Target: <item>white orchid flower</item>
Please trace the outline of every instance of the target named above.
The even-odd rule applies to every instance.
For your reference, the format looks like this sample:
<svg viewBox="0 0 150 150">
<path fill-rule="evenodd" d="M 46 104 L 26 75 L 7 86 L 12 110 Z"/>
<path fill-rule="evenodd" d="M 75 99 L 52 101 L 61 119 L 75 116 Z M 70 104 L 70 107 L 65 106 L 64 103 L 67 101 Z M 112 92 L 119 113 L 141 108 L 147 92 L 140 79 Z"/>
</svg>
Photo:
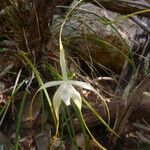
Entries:
<svg viewBox="0 0 150 150">
<path fill-rule="evenodd" d="M 42 86 L 41 86 L 39 90 L 46 88 L 60 85 L 56 92 L 55 93 L 53 97 L 53 105 L 54 109 L 57 119 L 59 118 L 59 109 L 62 101 L 64 102 L 66 106 L 72 105 L 71 104 L 71 100 L 73 100 L 76 105 L 79 109 L 80 110 L 81 110 L 82 102 L 80 93 L 74 88 L 74 86 L 78 86 L 88 90 L 94 91 L 95 93 L 95 91 L 92 86 L 88 83 L 87 83 L 80 81 L 71 80 L 67 79 L 69 80 L 55 81 L 51 81 L 46 83 Z"/>
<path fill-rule="evenodd" d="M 59 110 L 62 100 L 66 105 L 67 106 L 71 105 L 71 99 L 73 100 L 75 104 L 81 112 L 81 110 L 82 102 L 80 93 L 74 88 L 74 86 L 78 86 L 88 90 L 90 90 L 97 94 L 98 94 L 103 101 L 103 99 L 99 93 L 88 83 L 87 83 L 80 81 L 70 80 L 66 77 L 68 76 L 63 76 L 63 80 L 61 81 L 51 81 L 46 83 L 42 86 L 40 88 L 38 91 L 42 89 L 50 87 L 57 86 L 59 85 L 59 87 L 55 93 L 53 97 L 53 106 L 55 113 L 57 121 L 56 133 L 55 137 L 56 136 L 58 132 L 59 120 Z M 101 149 L 105 149 L 102 145 L 97 142 L 97 141 L 93 136 L 84 122 L 84 124 L 87 130 L 90 135 L 100 148 Z M 51 148 L 52 149 L 53 145 Z M 108 112 L 108 109 L 107 110 Z"/>
</svg>

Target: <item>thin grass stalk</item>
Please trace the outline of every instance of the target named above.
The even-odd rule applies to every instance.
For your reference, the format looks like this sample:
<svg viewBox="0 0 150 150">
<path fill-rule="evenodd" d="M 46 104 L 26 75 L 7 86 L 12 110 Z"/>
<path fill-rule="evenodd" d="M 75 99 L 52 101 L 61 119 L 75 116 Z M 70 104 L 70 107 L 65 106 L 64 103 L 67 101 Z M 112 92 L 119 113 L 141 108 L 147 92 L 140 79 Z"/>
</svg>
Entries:
<svg viewBox="0 0 150 150">
<path fill-rule="evenodd" d="M 104 120 L 99 114 L 91 105 L 85 98 L 82 98 L 83 101 L 88 107 L 91 111 L 100 121 L 100 123 L 101 121 L 103 125 L 104 124 L 110 132 L 114 133 L 117 137 L 118 135 L 109 127 L 110 121 L 109 119 L 108 121 L 108 125 Z"/>
<path fill-rule="evenodd" d="M 110 24 L 113 24 L 122 20 L 124 20 L 134 16 L 137 15 L 144 13 L 146 13 L 150 12 L 150 9 L 145 9 L 147 10 L 143 10 L 136 12 L 123 16 L 116 18 L 115 20 L 110 22 Z"/>
<path fill-rule="evenodd" d="M 42 105 L 41 103 L 42 107 L 42 113 L 41 111 L 42 115 L 41 117 L 42 123 L 42 133 L 44 130 L 44 124 L 43 123 L 45 110 L 44 103 L 43 92 L 41 92 L 40 98 Z"/>
<path fill-rule="evenodd" d="M 62 115 L 61 115 L 61 133 L 60 134 L 61 139 L 63 139 L 64 136 L 63 135 L 64 135 L 64 126 L 65 126 L 65 116 L 64 116 L 64 113 L 62 109 Z M 62 141 L 61 141 L 61 144 L 62 144 Z M 62 108 L 63 109 L 63 108 Z"/>
<path fill-rule="evenodd" d="M 54 78 L 57 78 L 58 80 L 62 80 L 62 77 L 59 73 L 57 69 L 56 69 L 51 65 L 47 63 L 46 62 L 45 66 L 49 72 L 50 71 L 53 75 L 54 73 Z"/>
<path fill-rule="evenodd" d="M 71 115 L 69 108 L 67 106 L 67 110 L 69 118 L 69 122 L 71 130 L 73 137 L 73 141 L 76 146 L 77 144 L 75 132 L 73 125 L 72 119 L 70 118 L 72 118 Z"/>
<path fill-rule="evenodd" d="M 73 136 L 73 132 L 72 134 L 71 126 L 70 128 L 68 121 L 69 123 L 69 120 L 66 114 L 66 112 L 63 104 L 62 109 L 62 114 L 64 117 L 67 128 L 69 136 L 71 141 L 74 141 Z"/>
<path fill-rule="evenodd" d="M 25 80 L 24 80 L 20 83 L 18 85 L 18 82 L 20 74 L 17 76 L 17 78 L 15 84 L 15 85 L 12 92 L 10 98 L 9 96 L 7 101 L 9 102 L 7 102 L 5 108 L 4 106 L 4 110 L 3 108 L 1 112 L 0 113 L 0 117 L 2 113 L 3 113 L 2 117 L 0 121 L 0 127 L 2 124 L 4 119 L 10 105 L 12 101 L 14 96 L 17 92 L 22 86 L 24 84 Z"/>
<path fill-rule="evenodd" d="M 7 112 L 10 105 L 11 104 L 11 101 L 12 99 L 11 98 L 8 98 L 7 102 L 1 111 L 0 113 L 0 117 L 2 115 L 1 120 L 0 120 L 0 127 L 2 124 Z M 2 114 L 3 114 L 3 115 Z"/>
<path fill-rule="evenodd" d="M 27 91 L 25 91 L 21 104 L 21 108 L 20 108 L 17 121 L 16 134 L 16 140 L 14 149 L 17 150 L 19 149 L 19 132 L 21 127 L 22 117 L 24 107 L 26 98 L 27 96 Z"/>
<path fill-rule="evenodd" d="M 77 115 L 77 117 L 80 123 L 80 125 L 84 135 L 85 145 L 87 150 L 90 150 L 90 143 L 89 145 L 90 141 L 89 143 L 89 137 L 86 131 L 86 128 L 84 124 L 83 123 L 82 119 L 80 115 L 80 113 L 78 113 L 77 108 L 73 103 L 73 107 Z"/>
</svg>

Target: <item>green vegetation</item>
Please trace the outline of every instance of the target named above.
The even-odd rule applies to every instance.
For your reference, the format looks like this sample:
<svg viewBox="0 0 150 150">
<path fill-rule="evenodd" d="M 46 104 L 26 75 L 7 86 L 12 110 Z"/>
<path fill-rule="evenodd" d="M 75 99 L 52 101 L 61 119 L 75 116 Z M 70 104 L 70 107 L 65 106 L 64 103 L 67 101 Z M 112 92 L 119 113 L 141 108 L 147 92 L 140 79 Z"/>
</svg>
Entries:
<svg viewBox="0 0 150 150">
<path fill-rule="evenodd" d="M 78 7 L 85 2 L 82 0 L 78 1 L 74 6 L 69 8 L 67 12 L 62 16 L 58 17 L 58 24 L 55 18 L 55 13 L 58 5 L 65 5 L 65 1 L 54 1 L 56 2 L 41 0 L 30 1 L 16 0 L 7 0 L 1 2 L 0 11 L 0 102 L 0 125 L 3 133 L 8 136 L 7 140 L 13 145 L 7 147 L 7 142 L 0 141 L 0 145 L 10 149 L 10 147 L 16 150 L 21 149 L 31 149 L 45 147 L 45 149 L 88 149 L 108 149 L 113 142 L 114 147 L 118 138 L 121 138 L 122 133 L 120 123 L 124 119 L 123 129 L 130 116 L 123 115 L 124 112 L 128 112 L 130 105 L 130 95 L 136 91 L 137 82 L 140 73 L 135 58 L 135 54 L 130 51 L 131 47 L 122 35 L 118 26 L 118 22 L 143 13 L 150 12 L 148 9 L 119 17 L 113 20 L 106 17 L 102 17 L 96 13 Z M 123 95 L 117 95 L 116 90 L 120 85 L 120 78 L 123 73 L 123 67 L 125 62 L 129 64 L 133 70 L 133 74 L 134 78 L 130 81 L 132 89 L 131 88 L 127 94 L 125 88 L 124 91 L 128 98 L 125 104 L 123 100 L 112 105 L 114 100 L 122 99 Z M 82 17 L 74 18 L 78 11 L 83 11 L 84 13 L 91 14 L 97 18 L 96 22 L 105 28 L 108 28 L 111 33 L 104 36 L 102 32 L 98 33 L 91 27 L 94 22 L 89 24 L 82 21 Z M 85 31 L 81 32 L 79 27 L 69 30 L 70 24 L 72 18 L 80 22 L 80 26 L 84 25 Z M 149 76 L 149 68 L 144 70 L 143 77 Z M 124 116 L 121 119 L 117 116 L 121 107 L 123 108 L 120 116 Z M 133 106 L 138 107 L 135 103 L 131 102 Z M 40 137 L 42 139 L 36 140 Z"/>
</svg>

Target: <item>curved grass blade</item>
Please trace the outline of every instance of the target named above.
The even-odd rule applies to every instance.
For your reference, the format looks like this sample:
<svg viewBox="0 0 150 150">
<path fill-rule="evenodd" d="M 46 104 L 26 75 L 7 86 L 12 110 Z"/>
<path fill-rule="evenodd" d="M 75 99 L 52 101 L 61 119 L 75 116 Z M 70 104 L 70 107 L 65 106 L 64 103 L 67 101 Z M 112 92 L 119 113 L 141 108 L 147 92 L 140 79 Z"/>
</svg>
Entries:
<svg viewBox="0 0 150 150">
<path fill-rule="evenodd" d="M 23 57 L 29 65 L 33 71 L 36 76 L 37 80 L 38 80 L 39 86 L 45 85 L 44 84 L 40 76 L 40 74 L 37 69 L 36 69 L 32 63 L 26 55 L 27 54 L 22 51 L 20 51 L 20 55 L 23 56 Z M 52 105 L 50 98 L 46 89 L 47 88 L 43 88 L 44 92 L 45 95 L 47 100 L 52 114 L 54 120 L 55 126 L 56 124 L 56 119 Z"/>
</svg>

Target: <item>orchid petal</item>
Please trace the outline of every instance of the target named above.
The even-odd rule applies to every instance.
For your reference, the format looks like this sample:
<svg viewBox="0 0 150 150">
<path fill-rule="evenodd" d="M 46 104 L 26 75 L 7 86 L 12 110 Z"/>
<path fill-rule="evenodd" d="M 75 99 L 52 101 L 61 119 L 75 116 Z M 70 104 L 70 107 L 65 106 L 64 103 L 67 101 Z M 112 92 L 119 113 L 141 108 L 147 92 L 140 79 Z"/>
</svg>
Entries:
<svg viewBox="0 0 150 150">
<path fill-rule="evenodd" d="M 69 80 L 69 83 L 73 85 L 81 87 L 88 90 L 95 91 L 93 87 L 92 87 L 90 83 L 88 83 L 80 81 Z"/>
<path fill-rule="evenodd" d="M 72 90 L 73 94 L 72 92 L 72 97 L 71 97 L 76 105 L 79 109 L 80 110 L 81 110 L 82 102 L 80 93 L 71 85 L 72 86 Z"/>
<path fill-rule="evenodd" d="M 78 97 L 72 98 L 74 103 L 75 103 L 75 104 L 79 109 L 81 112 L 82 102 L 81 97 L 79 93 L 78 92 L 79 96 L 80 97 L 76 98 Z"/>
<path fill-rule="evenodd" d="M 70 84 L 81 87 L 85 89 L 90 90 L 99 96 L 104 103 L 105 103 L 105 100 L 104 99 L 95 88 L 93 88 L 91 84 L 85 82 L 79 81 L 70 80 L 70 82 L 69 80 Z"/>
<path fill-rule="evenodd" d="M 52 81 L 48 82 L 44 84 L 40 87 L 38 91 L 42 90 L 42 89 L 51 87 L 60 85 L 65 81 Z"/>
<path fill-rule="evenodd" d="M 59 94 L 59 91 L 57 90 L 54 95 L 53 98 L 53 105 L 55 113 L 57 120 L 59 120 L 59 110 L 61 103 L 62 100 Z"/>
</svg>

